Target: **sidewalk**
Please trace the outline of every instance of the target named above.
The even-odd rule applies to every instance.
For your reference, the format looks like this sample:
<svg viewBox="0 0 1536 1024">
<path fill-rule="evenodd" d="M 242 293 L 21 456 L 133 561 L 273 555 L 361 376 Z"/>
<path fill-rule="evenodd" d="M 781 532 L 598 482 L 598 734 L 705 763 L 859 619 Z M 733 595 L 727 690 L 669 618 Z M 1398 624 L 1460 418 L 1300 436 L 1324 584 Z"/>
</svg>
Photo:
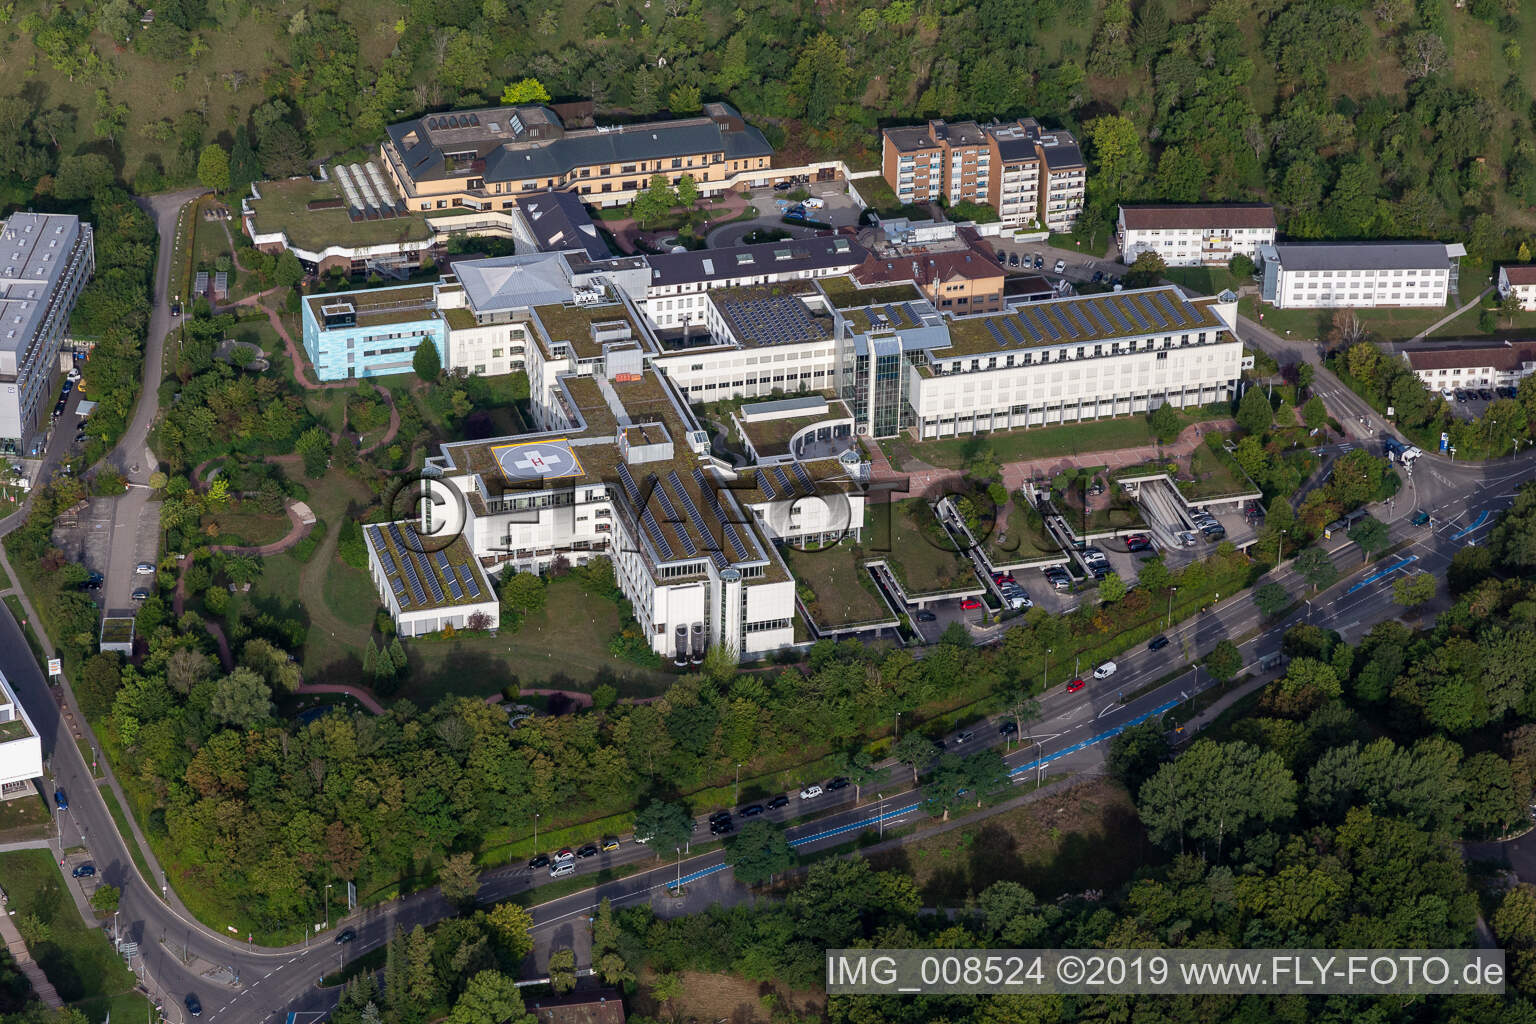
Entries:
<svg viewBox="0 0 1536 1024">
<path fill-rule="evenodd" d="M 60 1009 L 64 1006 L 56 990 L 33 959 L 14 922 L 7 912 L 0 912 L 0 937 L 5 943 L 9 952 L 41 1001 L 51 1009 Z"/>
</svg>

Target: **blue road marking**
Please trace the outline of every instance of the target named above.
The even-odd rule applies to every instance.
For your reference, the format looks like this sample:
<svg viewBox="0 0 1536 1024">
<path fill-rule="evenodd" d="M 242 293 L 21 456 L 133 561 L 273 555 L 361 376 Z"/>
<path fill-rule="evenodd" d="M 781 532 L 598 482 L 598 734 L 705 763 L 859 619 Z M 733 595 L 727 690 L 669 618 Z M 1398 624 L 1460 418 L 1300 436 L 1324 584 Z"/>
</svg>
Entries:
<svg viewBox="0 0 1536 1024">
<path fill-rule="evenodd" d="M 1378 571 L 1356 582 L 1346 591 L 1346 595 L 1353 593 L 1368 585 L 1376 582 L 1418 560 L 1420 556 L 1410 555 L 1389 566 Z"/>
<path fill-rule="evenodd" d="M 905 807 L 889 811 L 882 815 L 877 815 L 839 827 L 789 841 L 790 847 L 796 847 L 864 828 L 864 827 L 877 824 L 881 821 L 899 817 L 918 809 L 920 804 L 914 803 Z"/>
<path fill-rule="evenodd" d="M 1469 526 L 1454 534 L 1449 538 L 1452 540 L 1458 540 L 1479 529 L 1486 523 L 1491 513 L 1487 510 L 1483 510 L 1479 515 Z"/>
<path fill-rule="evenodd" d="M 1178 705 L 1181 700 L 1171 700 L 1133 719 L 1061 750 L 1046 755 L 1036 760 L 1021 764 L 1009 772 L 1010 777 L 1016 776 L 1112 738 L 1129 728 L 1136 726 L 1165 713 Z"/>
<path fill-rule="evenodd" d="M 703 878 L 726 869 L 727 865 L 722 863 L 718 865 L 682 876 L 681 883 L 686 884 L 692 881 Z M 668 888 L 678 888 L 678 881 L 673 881 L 668 883 Z"/>
<path fill-rule="evenodd" d="M 1171 700 L 1118 726 L 1104 731 L 1064 749 L 1044 756 L 1037 760 L 1020 765 L 1009 772 L 1010 778 L 1112 738 L 1124 731 L 1165 713 L 1180 704 L 1182 700 Z M 861 829 L 902 816 L 920 809 L 921 803 L 912 804 L 831 829 L 787 841 L 793 848 Z M 681 880 L 682 885 L 726 869 L 728 865 L 722 864 L 683 876 Z M 667 882 L 668 888 L 677 888 L 678 882 Z"/>
</svg>

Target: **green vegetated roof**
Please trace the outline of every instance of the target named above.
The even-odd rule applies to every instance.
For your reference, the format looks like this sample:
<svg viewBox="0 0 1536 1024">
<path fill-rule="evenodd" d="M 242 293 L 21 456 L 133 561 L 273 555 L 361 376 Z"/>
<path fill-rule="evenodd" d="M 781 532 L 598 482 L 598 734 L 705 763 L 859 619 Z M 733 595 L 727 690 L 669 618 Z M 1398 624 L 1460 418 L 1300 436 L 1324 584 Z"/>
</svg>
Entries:
<svg viewBox="0 0 1536 1024">
<path fill-rule="evenodd" d="M 257 233 L 282 232 L 293 246 L 316 252 L 332 245 L 351 246 L 382 245 L 425 241 L 432 235 L 424 217 L 414 214 L 384 219 L 352 221 L 345 205 L 319 210 L 307 209 L 310 201 L 343 199 L 341 187 L 334 181 L 316 181 L 304 177 L 262 182 L 257 186 L 262 198 L 249 200 Z"/>
</svg>

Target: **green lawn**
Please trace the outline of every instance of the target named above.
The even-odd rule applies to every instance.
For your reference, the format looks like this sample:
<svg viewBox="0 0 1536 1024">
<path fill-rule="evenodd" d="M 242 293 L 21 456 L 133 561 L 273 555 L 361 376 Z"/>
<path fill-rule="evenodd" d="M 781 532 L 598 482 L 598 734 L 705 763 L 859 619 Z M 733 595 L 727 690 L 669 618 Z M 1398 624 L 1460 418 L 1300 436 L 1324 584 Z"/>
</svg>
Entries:
<svg viewBox="0 0 1536 1024">
<path fill-rule="evenodd" d="M 1326 339 L 1331 327 L 1335 309 L 1293 309 L 1277 310 L 1271 306 L 1258 304 L 1256 297 L 1249 295 L 1240 300 L 1239 311 L 1242 316 L 1257 321 L 1262 312 L 1262 325 L 1275 332 L 1295 338 Z M 1374 340 L 1383 341 L 1405 340 L 1426 330 L 1454 308 L 1454 306 L 1427 308 L 1394 308 L 1360 309 L 1354 310 Z M 1475 328 L 1475 310 L 1472 315 Z"/>
<path fill-rule="evenodd" d="M 877 593 L 864 564 L 874 555 L 865 547 L 847 539 L 836 544 L 815 550 L 782 549 L 787 564 L 816 624 L 823 628 L 838 628 L 873 622 L 888 621 L 894 618 L 891 610 Z"/>
<path fill-rule="evenodd" d="M 138 991 L 129 991 L 110 996 L 104 996 L 81 1000 L 74 1005 L 91 1024 L 102 1024 L 110 1019 L 115 1019 L 121 1024 L 135 1024 L 139 1021 L 151 1022 L 152 1005 L 149 1000 Z"/>
<path fill-rule="evenodd" d="M 668 672 L 642 668 L 609 654 L 606 640 L 621 628 L 620 609 L 613 601 L 587 593 L 575 579 L 556 579 L 549 584 L 544 608 L 528 616 L 517 631 L 501 630 L 497 636 L 461 635 L 452 639 L 417 639 L 404 644 L 410 657 L 410 678 L 398 692 L 425 707 L 448 694 L 487 696 L 514 682 L 527 687 L 550 687 L 588 691 L 605 680 L 618 688 L 621 696 L 647 696 L 662 693 L 674 678 Z"/>
<path fill-rule="evenodd" d="M 336 558 L 330 561 L 326 571 L 322 590 L 325 603 L 330 612 L 346 624 L 362 629 L 370 629 L 376 613 L 381 607 L 378 594 L 367 572 L 356 569 Z"/>
<path fill-rule="evenodd" d="M 1501 315 L 1497 315 L 1495 329 L 1492 333 L 1483 332 L 1478 323 L 1481 305 L 1465 312 L 1430 334 L 1430 338 L 1452 338 L 1483 339 L 1494 345 L 1506 339 L 1526 339 L 1536 332 L 1536 312 L 1521 312 L 1510 320 Z"/>
<path fill-rule="evenodd" d="M 1192 480 L 1180 480 L 1178 485 L 1182 493 L 1191 500 L 1203 500 L 1240 494 L 1258 493 L 1260 489 L 1249 481 L 1238 466 L 1224 453 L 1218 454 L 1203 444 L 1194 451 L 1191 461 Z"/>
<path fill-rule="evenodd" d="M 1154 444 L 1156 440 L 1145 415 L 1134 415 L 940 440 L 915 441 L 905 438 L 880 442 L 888 457 L 900 469 L 909 457 L 936 467 L 966 470 L 989 455 L 1001 463 L 1092 453 Z"/>
<path fill-rule="evenodd" d="M 870 535 L 869 550 L 872 558 L 884 558 L 910 597 L 965 588 L 978 588 L 980 584 L 969 564 L 953 546 L 926 500 L 921 497 L 885 505 L 871 505 L 870 514 L 873 525 Z"/>
<path fill-rule="evenodd" d="M 1243 285 L 1252 283 L 1251 278 L 1240 278 L 1233 274 L 1224 266 L 1175 267 L 1167 269 L 1164 274 L 1165 278 L 1203 295 L 1215 295 L 1226 289 L 1236 290 Z"/>
<path fill-rule="evenodd" d="M 990 560 L 996 566 L 1010 565 L 1061 556 L 1061 550 L 1046 534 L 1038 513 L 1031 514 L 1023 496 L 1015 493 L 1007 506 L 1000 509 L 996 526 L 983 543 Z"/>
<path fill-rule="evenodd" d="M 225 512 L 203 515 L 201 522 L 205 528 L 211 524 L 217 524 L 218 533 L 209 538 L 211 543 L 227 545 L 260 546 L 277 541 L 287 534 L 292 525 L 286 514 L 273 515 L 261 511 L 251 504 L 236 502 Z"/>
<path fill-rule="evenodd" d="M 46 800 L 37 792 L 30 795 L 0 802 L 0 842 L 17 841 L 49 837 L 54 833 L 52 817 Z"/>
<path fill-rule="evenodd" d="M 82 921 L 69 893 L 65 889 L 66 882 L 49 850 L 27 850 L 0 854 L 0 878 L 9 897 L 9 906 L 32 954 L 63 1000 L 68 1002 L 119 995 L 133 989 L 135 977 L 116 954 L 105 934 Z"/>
</svg>

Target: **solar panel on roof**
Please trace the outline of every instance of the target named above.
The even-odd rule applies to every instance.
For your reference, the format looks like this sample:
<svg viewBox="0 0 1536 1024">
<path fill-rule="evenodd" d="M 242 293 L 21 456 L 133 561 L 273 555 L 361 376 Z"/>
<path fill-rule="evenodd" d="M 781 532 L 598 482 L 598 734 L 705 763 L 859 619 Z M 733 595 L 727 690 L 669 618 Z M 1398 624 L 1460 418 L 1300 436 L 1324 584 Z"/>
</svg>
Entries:
<svg viewBox="0 0 1536 1024">
<path fill-rule="evenodd" d="M 790 481 L 788 476 L 780 465 L 770 466 L 770 472 L 777 481 L 782 492 L 786 494 L 793 494 L 794 488 Z"/>
<path fill-rule="evenodd" d="M 432 569 L 430 565 L 424 563 L 421 567 L 425 581 L 432 594 L 434 601 L 439 604 L 445 602 L 445 595 L 437 574 Z"/>
<path fill-rule="evenodd" d="M 460 601 L 463 597 L 462 590 L 456 578 L 449 576 L 445 581 L 449 596 L 455 601 Z"/>
<path fill-rule="evenodd" d="M 893 326 L 899 327 L 904 325 L 905 322 L 901 314 L 894 305 L 886 305 L 884 309 Z"/>
<path fill-rule="evenodd" d="M 387 578 L 392 590 L 398 599 L 403 598 L 406 592 L 406 588 L 404 583 L 399 576 L 391 576 Z"/>
<path fill-rule="evenodd" d="M 911 324 L 915 326 L 921 323 L 921 318 L 910 303 L 903 303 L 901 307 L 908 317 Z"/>
<path fill-rule="evenodd" d="M 1067 313 L 1071 316 L 1080 329 L 1080 336 L 1085 338 L 1090 337 L 1096 333 L 1086 316 L 1076 303 L 1066 307 Z"/>
<path fill-rule="evenodd" d="M 1107 319 L 1099 310 L 1097 304 L 1089 304 L 1084 307 L 1087 314 L 1091 316 L 1093 320 L 1099 327 L 1101 334 L 1110 335 L 1116 333 L 1110 325 Z"/>
<path fill-rule="evenodd" d="M 1182 305 L 1186 326 L 1197 326 L 1205 323 L 1205 317 L 1200 310 L 1187 300 L 1183 300 Z"/>
<path fill-rule="evenodd" d="M 1048 335 L 1053 342 L 1062 340 L 1056 328 L 1043 316 L 1035 309 L 1027 309 L 1019 311 L 1019 319 L 1034 330 L 1035 334 L 1039 336 Z"/>
<path fill-rule="evenodd" d="M 669 472 L 668 480 L 683 502 L 690 520 L 701 536 L 712 540 L 713 536 L 709 531 L 706 523 L 689 493 L 684 486 L 681 479 L 674 470 Z M 718 545 L 711 543 L 709 553 L 712 561 L 719 567 L 725 566 L 728 561 Z"/>
<path fill-rule="evenodd" d="M 1014 318 L 1005 318 L 1002 322 L 1004 327 L 1018 345 L 1023 346 L 1027 345 L 1028 341 L 1019 325 L 1018 321 Z"/>
<path fill-rule="evenodd" d="M 1077 332 L 1073 326 L 1067 319 L 1058 305 L 1042 307 L 1045 317 L 1062 329 L 1062 337 L 1075 340 L 1077 336 Z"/>
<path fill-rule="evenodd" d="M 777 500 L 777 491 L 770 478 L 770 473 L 766 470 L 760 470 L 757 476 L 758 487 L 769 501 Z"/>
<path fill-rule="evenodd" d="M 713 489 L 709 488 L 701 470 L 695 468 L 693 475 L 708 506 L 721 527 L 724 538 L 730 545 L 738 561 L 748 557 L 748 551 L 733 523 L 726 518 L 725 513 Z"/>
<path fill-rule="evenodd" d="M 1129 333 L 1132 329 L 1130 324 L 1116 304 L 1109 300 L 1102 300 L 1100 307 L 1112 321 L 1118 325 L 1120 333 Z"/>
<path fill-rule="evenodd" d="M 461 564 L 456 568 L 464 588 L 473 599 L 480 596 L 480 587 L 470 566 Z"/>
<path fill-rule="evenodd" d="M 1152 330 L 1152 325 L 1138 308 L 1128 299 L 1123 306 L 1123 312 L 1128 315 L 1138 328 L 1144 332 Z"/>
<path fill-rule="evenodd" d="M 1166 315 L 1170 321 L 1177 324 L 1183 322 L 1183 317 L 1175 304 L 1165 292 L 1159 291 L 1152 294 L 1151 299 Z"/>
<path fill-rule="evenodd" d="M 641 513 L 641 521 L 662 559 L 669 560 L 675 557 L 670 545 L 661 531 L 651 511 L 647 508 Z"/>
<path fill-rule="evenodd" d="M 674 526 L 674 532 L 679 538 L 685 549 L 684 554 L 688 556 L 696 555 L 698 548 L 692 538 L 683 527 L 682 521 L 659 481 L 653 475 L 649 478 L 656 481 L 652 490 L 652 495 L 660 502 L 667 521 Z"/>
<path fill-rule="evenodd" d="M 792 464 L 796 476 L 806 495 L 815 493 L 815 485 L 800 462 L 796 462 Z"/>
<path fill-rule="evenodd" d="M 988 331 L 999 346 L 1006 347 L 1007 342 L 998 329 L 994 320 L 988 318 L 985 322 Z"/>
<path fill-rule="evenodd" d="M 1127 303 L 1133 311 L 1139 314 L 1141 318 L 1138 322 L 1144 329 L 1149 331 L 1166 328 L 1169 324 L 1165 315 L 1146 296 L 1138 294 L 1125 295 Z"/>
</svg>

